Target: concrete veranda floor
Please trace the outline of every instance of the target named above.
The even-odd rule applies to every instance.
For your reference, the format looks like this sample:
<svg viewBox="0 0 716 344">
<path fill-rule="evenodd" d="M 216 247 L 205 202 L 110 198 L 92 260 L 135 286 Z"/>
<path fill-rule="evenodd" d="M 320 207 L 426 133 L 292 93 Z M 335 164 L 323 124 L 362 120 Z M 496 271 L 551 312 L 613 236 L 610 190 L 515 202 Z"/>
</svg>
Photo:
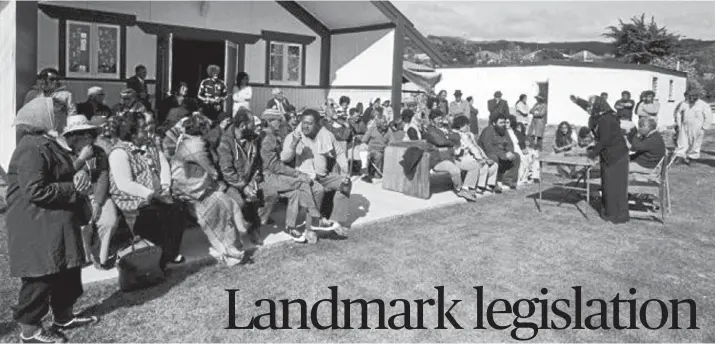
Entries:
<svg viewBox="0 0 716 344">
<path fill-rule="evenodd" d="M 353 228 L 397 216 L 424 211 L 431 208 L 447 206 L 466 202 L 449 190 L 449 180 L 438 177 L 433 178 L 433 193 L 430 199 L 426 200 L 407 196 L 403 194 L 382 189 L 382 185 L 378 179 L 371 184 L 354 177 L 352 193 L 348 204 L 339 204 L 335 207 L 347 208 L 349 222 Z M 187 258 L 184 264 L 195 264 L 214 259 L 208 253 L 209 244 L 205 236 L 198 228 L 192 228 L 185 231 L 183 239 L 181 253 Z M 262 227 L 261 232 L 264 241 L 263 246 L 271 245 L 292 240 L 282 230 L 285 219 L 285 206 L 278 204 L 271 217 L 276 224 Z M 83 280 L 85 284 L 117 278 L 118 274 L 117 269 L 103 270 L 90 266 L 83 269 Z"/>
</svg>

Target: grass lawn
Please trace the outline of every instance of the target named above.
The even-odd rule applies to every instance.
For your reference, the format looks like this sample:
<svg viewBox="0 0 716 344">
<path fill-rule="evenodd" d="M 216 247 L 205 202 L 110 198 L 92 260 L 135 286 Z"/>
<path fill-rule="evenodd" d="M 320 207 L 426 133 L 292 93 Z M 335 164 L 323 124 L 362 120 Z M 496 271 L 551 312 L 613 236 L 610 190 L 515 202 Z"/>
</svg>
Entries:
<svg viewBox="0 0 716 344">
<path fill-rule="evenodd" d="M 711 159 L 705 164 L 697 163 L 688 168 L 679 166 L 672 168 L 673 213 L 665 226 L 653 221 L 635 220 L 621 226 L 606 224 L 592 214 L 588 220 L 572 205 L 545 204 L 540 215 L 529 196 L 536 192 L 536 186 L 480 200 L 476 203 L 459 205 L 373 224 L 355 230 L 348 241 L 321 240 L 317 245 L 278 244 L 258 251 L 254 264 L 229 268 L 215 265 L 189 267 L 172 271 L 167 283 L 142 292 L 122 295 L 113 281 L 88 286 L 79 306 L 102 316 L 102 323 L 88 329 L 68 333 L 74 341 L 109 342 L 330 342 L 492 342 L 512 341 L 509 330 L 472 330 L 476 320 L 474 286 L 484 286 L 486 303 L 499 297 L 514 302 L 520 298 L 543 298 L 539 288 L 549 288 L 548 299 L 573 298 L 572 286 L 582 286 L 584 297 L 610 300 L 618 293 L 625 297 L 632 286 L 640 303 L 649 298 L 695 300 L 698 330 L 628 330 L 616 331 L 562 330 L 541 330 L 535 340 L 543 342 L 714 342 L 714 167 Z M 339 298 L 419 299 L 437 297 L 433 286 L 446 286 L 445 298 L 465 300 L 452 313 L 466 329 L 446 330 L 224 330 L 228 323 L 228 297 L 225 289 L 240 289 L 236 302 L 237 326 L 246 324 L 249 318 L 265 312 L 266 307 L 257 308 L 251 304 L 258 299 L 302 298 L 311 303 L 330 295 L 327 286 L 339 286 Z M 17 341 L 9 306 L 15 303 L 19 282 L 8 277 L 7 251 L 4 242 L 0 247 L 0 303 L 4 306 L 0 315 L 0 342 Z M 424 320 L 427 327 L 434 328 L 436 323 L 435 307 L 429 307 Z M 499 324 L 510 324 L 514 315 L 497 316 Z M 359 312 L 351 312 L 351 320 L 355 325 L 361 320 Z M 376 327 L 378 318 L 372 311 L 368 322 Z M 330 320 L 325 310 L 319 317 L 323 323 Z M 0 229 L 0 241 L 5 242 L 6 231 Z M 298 326 L 298 318 L 294 315 L 290 324 Z M 647 317 L 655 322 L 651 307 Z M 592 314 L 596 311 L 584 309 L 583 314 Z"/>
</svg>

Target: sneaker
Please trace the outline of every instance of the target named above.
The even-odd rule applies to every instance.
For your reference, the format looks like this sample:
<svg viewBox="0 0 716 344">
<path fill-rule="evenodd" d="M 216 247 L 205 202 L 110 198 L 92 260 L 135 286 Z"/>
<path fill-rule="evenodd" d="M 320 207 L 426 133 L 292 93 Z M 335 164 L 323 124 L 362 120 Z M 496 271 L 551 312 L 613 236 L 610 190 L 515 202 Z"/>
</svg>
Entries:
<svg viewBox="0 0 716 344">
<path fill-rule="evenodd" d="M 91 316 L 87 317 L 79 316 L 75 314 L 74 318 L 69 321 L 65 323 L 59 323 L 55 320 L 53 323 L 53 328 L 60 330 L 67 330 L 90 325 L 94 324 L 99 322 L 99 318 L 95 316 Z"/>
<path fill-rule="evenodd" d="M 284 232 L 290 236 L 295 242 L 304 243 L 306 242 L 306 238 L 304 234 L 301 233 L 301 232 L 294 228 L 288 228 L 284 229 Z"/>
<path fill-rule="evenodd" d="M 364 175 L 361 179 L 363 181 L 367 183 L 371 183 L 373 182 L 372 177 L 368 175 Z"/>
<path fill-rule="evenodd" d="M 28 338 L 24 337 L 21 333 L 19 337 L 22 343 L 65 343 L 69 340 L 62 334 L 56 331 L 47 330 L 43 328 L 38 330 L 35 334 Z"/>
<path fill-rule="evenodd" d="M 498 194 L 501 194 L 503 191 L 502 187 L 500 185 L 496 185 L 491 188 L 491 192 Z"/>
<path fill-rule="evenodd" d="M 341 237 L 347 238 L 347 228 L 340 225 L 338 225 L 337 228 L 334 229 L 334 233 Z"/>
<path fill-rule="evenodd" d="M 461 189 L 460 191 L 456 192 L 456 194 L 457 196 L 465 199 L 470 202 L 475 202 L 476 200 L 475 196 L 471 193 L 470 192 L 469 190 Z"/>
<path fill-rule="evenodd" d="M 225 256 L 222 261 L 228 267 L 232 267 L 236 265 L 241 264 L 242 260 L 243 259 L 238 259 L 227 256 Z"/>
<path fill-rule="evenodd" d="M 341 225 L 337 223 L 328 219 L 322 218 L 318 220 L 318 225 L 314 226 L 311 226 L 311 229 L 315 231 L 333 231 L 339 228 L 340 226 Z"/>
<path fill-rule="evenodd" d="M 318 240 L 318 237 L 314 230 L 307 229 L 304 234 L 305 238 L 305 240 L 307 240 L 309 244 L 316 244 Z"/>
</svg>

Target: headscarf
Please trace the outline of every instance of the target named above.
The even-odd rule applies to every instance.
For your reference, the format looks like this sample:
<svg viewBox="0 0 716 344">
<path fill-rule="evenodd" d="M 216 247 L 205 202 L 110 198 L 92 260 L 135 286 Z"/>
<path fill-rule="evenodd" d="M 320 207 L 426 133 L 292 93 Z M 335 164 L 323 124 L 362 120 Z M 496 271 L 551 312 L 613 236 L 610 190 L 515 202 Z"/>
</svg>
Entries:
<svg viewBox="0 0 716 344">
<path fill-rule="evenodd" d="M 598 117 L 607 114 L 613 113 L 613 111 L 609 105 L 606 100 L 605 100 L 601 97 L 596 97 L 592 105 L 592 109 L 591 116 L 596 117 Z"/>
<path fill-rule="evenodd" d="M 62 113 L 58 114 L 54 113 L 54 102 L 53 97 L 39 96 L 26 104 L 19 110 L 14 122 L 14 127 L 24 126 L 35 131 L 43 133 L 56 141 L 62 146 L 67 149 L 69 148 L 64 139 L 59 133 L 63 130 L 67 119 L 67 113 Z"/>
</svg>

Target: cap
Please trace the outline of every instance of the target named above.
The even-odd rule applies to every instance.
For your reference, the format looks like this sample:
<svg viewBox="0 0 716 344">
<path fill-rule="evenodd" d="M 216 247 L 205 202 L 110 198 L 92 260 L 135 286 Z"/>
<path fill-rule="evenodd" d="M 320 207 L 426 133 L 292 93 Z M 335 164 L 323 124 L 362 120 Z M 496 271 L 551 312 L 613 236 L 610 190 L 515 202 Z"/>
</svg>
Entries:
<svg viewBox="0 0 716 344">
<path fill-rule="evenodd" d="M 502 95 L 501 91 L 497 91 L 494 93 L 494 97 L 501 97 Z"/>
<path fill-rule="evenodd" d="M 454 92 L 454 96 L 462 96 L 462 94 L 461 90 L 457 90 Z"/>
<path fill-rule="evenodd" d="M 94 95 L 104 95 L 104 91 L 102 88 L 102 87 L 97 86 L 93 86 L 88 89 L 87 95 L 88 97 Z"/>
</svg>

